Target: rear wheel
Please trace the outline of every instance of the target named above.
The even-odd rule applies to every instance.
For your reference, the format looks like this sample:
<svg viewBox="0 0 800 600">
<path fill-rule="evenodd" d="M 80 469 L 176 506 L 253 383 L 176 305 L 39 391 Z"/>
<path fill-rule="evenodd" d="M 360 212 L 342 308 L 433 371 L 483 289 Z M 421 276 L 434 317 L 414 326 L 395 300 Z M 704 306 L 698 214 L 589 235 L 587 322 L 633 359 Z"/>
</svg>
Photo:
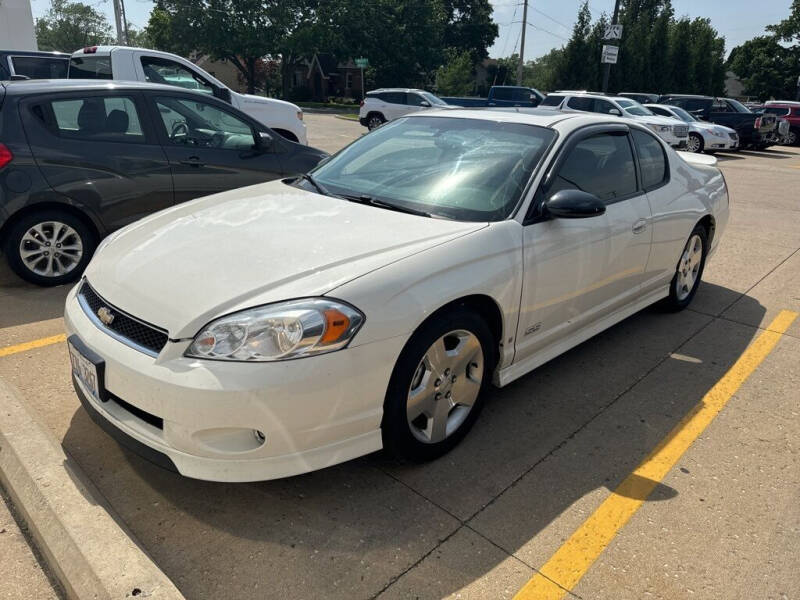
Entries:
<svg viewBox="0 0 800 600">
<path fill-rule="evenodd" d="M 382 432 L 384 448 L 398 457 L 414 461 L 422 461 L 434 459 L 449 451 L 465 436 L 476 420 L 482 407 L 483 393 L 488 384 L 495 361 L 494 341 L 488 326 L 479 316 L 462 308 L 424 324 L 410 339 L 400 356 L 391 377 L 384 405 Z"/>
<path fill-rule="evenodd" d="M 708 248 L 708 235 L 704 226 L 698 224 L 691 233 L 679 260 L 674 277 L 671 282 L 669 297 L 665 299 L 664 305 L 668 310 L 677 311 L 682 310 L 689 306 L 699 286 L 704 269 Z"/>
<path fill-rule="evenodd" d="M 370 131 L 378 127 L 387 121 L 381 113 L 373 112 L 368 115 L 367 120 L 367 126 Z"/>
<path fill-rule="evenodd" d="M 694 153 L 699 153 L 703 151 L 704 147 L 704 139 L 698 134 L 693 132 L 689 134 L 687 142 L 686 151 Z"/>
<path fill-rule="evenodd" d="M 795 129 L 791 129 L 787 134 L 784 139 L 784 145 L 797 145 L 800 140 L 800 130 Z"/>
<path fill-rule="evenodd" d="M 46 210 L 23 217 L 11 227 L 4 249 L 10 266 L 14 272 L 27 281 L 44 286 L 52 286 L 67 283 L 78 279 L 90 260 L 96 244 L 95 235 L 80 219 L 69 213 L 57 210 Z"/>
</svg>

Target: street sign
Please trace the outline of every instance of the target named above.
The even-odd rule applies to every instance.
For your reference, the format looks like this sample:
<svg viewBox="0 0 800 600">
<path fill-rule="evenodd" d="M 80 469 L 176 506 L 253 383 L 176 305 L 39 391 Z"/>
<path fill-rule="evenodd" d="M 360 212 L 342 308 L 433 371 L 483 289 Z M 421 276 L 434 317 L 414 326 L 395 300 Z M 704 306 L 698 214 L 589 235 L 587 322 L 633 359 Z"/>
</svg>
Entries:
<svg viewBox="0 0 800 600">
<path fill-rule="evenodd" d="M 368 60 L 369 59 L 361 57 L 363 58 L 357 58 L 354 60 L 355 64 L 357 67 L 362 69 L 367 67 L 369 63 L 368 64 Z"/>
<path fill-rule="evenodd" d="M 619 47 L 615 46 L 607 45 L 603 45 L 602 50 L 601 63 L 616 64 L 618 60 Z"/>
<path fill-rule="evenodd" d="M 607 40 L 617 40 L 622 39 L 623 25 L 619 24 L 612 24 L 606 26 L 605 30 L 604 39 Z"/>
</svg>

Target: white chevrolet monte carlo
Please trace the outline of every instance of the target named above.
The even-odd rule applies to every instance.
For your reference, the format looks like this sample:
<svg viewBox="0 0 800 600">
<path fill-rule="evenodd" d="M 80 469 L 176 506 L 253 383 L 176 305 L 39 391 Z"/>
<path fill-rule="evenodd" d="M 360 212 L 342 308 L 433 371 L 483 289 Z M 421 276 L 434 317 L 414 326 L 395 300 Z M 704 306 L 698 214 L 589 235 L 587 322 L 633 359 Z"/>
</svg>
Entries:
<svg viewBox="0 0 800 600">
<path fill-rule="evenodd" d="M 158 464 L 190 477 L 223 481 L 253 481 L 288 476 L 322 468 L 384 448 L 403 458 L 420 461 L 439 457 L 459 442 L 477 419 L 487 385 L 502 386 L 656 301 L 675 311 L 687 307 L 696 292 L 706 260 L 718 244 L 729 215 L 727 186 L 712 157 L 680 155 L 638 122 L 581 113 L 476 111 L 432 111 L 395 120 L 358 140 L 303 177 L 234 190 L 186 203 L 138 221 L 106 239 L 67 300 L 65 317 L 75 389 L 92 418 L 120 442 Z"/>
</svg>

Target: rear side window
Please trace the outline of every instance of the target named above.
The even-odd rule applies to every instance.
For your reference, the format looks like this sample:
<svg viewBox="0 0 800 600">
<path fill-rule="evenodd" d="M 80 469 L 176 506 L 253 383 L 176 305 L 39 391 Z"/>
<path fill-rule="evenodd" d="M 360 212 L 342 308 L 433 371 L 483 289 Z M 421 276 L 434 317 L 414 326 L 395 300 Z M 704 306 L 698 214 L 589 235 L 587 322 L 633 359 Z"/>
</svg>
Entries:
<svg viewBox="0 0 800 600">
<path fill-rule="evenodd" d="M 112 69 L 110 56 L 97 56 L 88 55 L 86 56 L 73 57 L 70 62 L 68 77 L 72 79 L 113 79 Z"/>
<path fill-rule="evenodd" d="M 550 194 L 567 189 L 576 189 L 593 194 L 603 201 L 610 204 L 620 198 L 636 192 L 637 188 L 634 161 L 627 135 L 599 134 L 582 140 L 570 152 L 564 163 L 560 167 L 555 179 L 549 190 Z"/>
<path fill-rule="evenodd" d="M 56 58 L 29 56 L 12 56 L 11 61 L 15 74 L 27 76 L 31 79 L 59 79 L 67 77 L 69 61 L 65 58 Z"/>
<path fill-rule="evenodd" d="M 568 100 L 567 107 L 577 110 L 590 112 L 592 110 L 594 99 L 590 98 L 580 97 L 573 97 Z"/>
<path fill-rule="evenodd" d="M 666 156 L 660 142 L 651 135 L 639 130 L 633 130 L 632 134 L 637 151 L 642 177 L 642 187 L 647 190 L 656 187 L 667 181 L 668 176 L 668 168 Z"/>
<path fill-rule="evenodd" d="M 92 98 L 55 100 L 48 103 L 52 118 L 52 127 L 58 135 L 69 138 L 99 141 L 142 143 L 146 140 L 141 127 L 138 111 L 132 98 L 122 96 L 104 97 L 97 96 Z"/>
<path fill-rule="evenodd" d="M 552 95 L 547 95 L 541 103 L 540 106 L 559 106 L 564 99 L 564 96 Z"/>
<path fill-rule="evenodd" d="M 513 89 L 507 88 L 497 87 L 493 89 L 493 98 L 497 100 L 504 100 L 508 101 L 512 100 L 513 94 Z"/>
<path fill-rule="evenodd" d="M 708 103 L 706 100 L 696 99 L 677 99 L 669 103 L 685 109 L 690 112 L 700 110 L 704 110 Z"/>
<path fill-rule="evenodd" d="M 406 102 L 405 98 L 406 94 L 403 92 L 384 92 L 380 94 L 380 98 L 385 102 L 395 104 L 405 105 Z"/>
</svg>

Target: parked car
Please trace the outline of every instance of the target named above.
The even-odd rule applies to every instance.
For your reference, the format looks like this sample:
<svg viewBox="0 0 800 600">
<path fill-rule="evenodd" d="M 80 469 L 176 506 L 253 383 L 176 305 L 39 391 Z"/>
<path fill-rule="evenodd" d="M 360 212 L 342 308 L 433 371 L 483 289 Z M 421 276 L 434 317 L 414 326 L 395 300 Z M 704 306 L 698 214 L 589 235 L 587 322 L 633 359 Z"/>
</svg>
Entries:
<svg viewBox="0 0 800 600">
<path fill-rule="evenodd" d="M 740 102 L 734 99 L 705 96 L 669 94 L 660 98 L 659 103 L 677 106 L 685 110 L 701 120 L 726 126 L 735 130 L 739 137 L 740 148 L 764 149 L 770 145 L 770 134 L 776 129 L 776 120 L 774 115 L 758 115 L 752 112 Z"/>
<path fill-rule="evenodd" d="M 685 151 L 697 153 L 703 152 L 710 153 L 720 150 L 738 150 L 738 134 L 731 128 L 698 120 L 682 108 L 676 106 L 655 104 L 643 105 L 656 115 L 675 118 L 684 122 L 689 126 L 689 135 Z"/>
<path fill-rule="evenodd" d="M 70 55 L 65 53 L 36 51 L 6 50 L 0 50 L 0 81 L 15 79 L 54 79 L 67 77 Z"/>
<path fill-rule="evenodd" d="M 474 108 L 481 107 L 537 107 L 546 96 L 534 88 L 519 86 L 492 86 L 489 90 L 487 98 L 465 97 L 443 97 L 442 100 L 449 104 L 464 107 Z"/>
<path fill-rule="evenodd" d="M 386 122 L 405 116 L 411 113 L 436 108 L 447 108 L 448 104 L 432 93 L 420 89 L 398 88 L 382 88 L 368 92 L 360 104 L 359 115 L 360 124 L 372 130 Z"/>
<path fill-rule="evenodd" d="M 278 181 L 197 200 L 151 216 L 109 237 L 98 250 L 82 281 L 67 295 L 65 317 L 75 390 L 92 418 L 122 443 L 163 466 L 202 480 L 247 481 L 284 477 L 326 467 L 383 448 L 409 460 L 430 460 L 454 448 L 476 421 L 489 383 L 502 386 L 658 300 L 674 311 L 687 307 L 697 291 L 707 257 L 716 249 L 728 219 L 728 192 L 713 157 L 687 154 L 682 158 L 640 121 L 615 119 L 606 115 L 504 110 L 427 111 L 396 120 L 349 145 L 302 179 Z"/>
<path fill-rule="evenodd" d="M 659 98 L 659 94 L 646 93 L 642 93 L 620 92 L 616 96 L 625 97 L 631 99 L 643 105 L 657 103 Z"/>
<path fill-rule="evenodd" d="M 657 116 L 637 102 L 628 98 L 616 97 L 599 94 L 575 92 L 558 92 L 547 96 L 541 106 L 567 112 L 590 112 L 629 118 L 640 121 L 656 133 L 672 146 L 679 147 L 684 147 L 688 139 L 688 125 L 676 119 Z"/>
<path fill-rule="evenodd" d="M 796 145 L 800 139 L 800 102 L 786 101 L 769 101 L 766 103 L 750 109 L 759 114 L 770 114 L 775 116 L 777 120 L 777 127 L 773 137 L 775 143 L 786 145 Z"/>
<path fill-rule="evenodd" d="M 22 278 L 41 285 L 57 285 L 78 279 L 99 240 L 110 232 L 158 210 L 198 197 L 307 171 L 328 155 L 321 151 L 285 140 L 251 117 L 217 99 L 169 86 L 130 82 L 61 80 L 3 82 L 0 87 L 0 240 L 10 266 Z"/>
<path fill-rule="evenodd" d="M 148 49 L 119 46 L 92 46 L 74 52 L 70 59 L 69 78 L 78 79 L 95 79 L 148 82 L 170 85 L 194 90 L 217 98 L 240 110 L 290 141 L 308 144 L 307 133 L 302 110 L 294 104 L 281 100 L 236 92 L 193 63 L 175 54 Z"/>
</svg>

